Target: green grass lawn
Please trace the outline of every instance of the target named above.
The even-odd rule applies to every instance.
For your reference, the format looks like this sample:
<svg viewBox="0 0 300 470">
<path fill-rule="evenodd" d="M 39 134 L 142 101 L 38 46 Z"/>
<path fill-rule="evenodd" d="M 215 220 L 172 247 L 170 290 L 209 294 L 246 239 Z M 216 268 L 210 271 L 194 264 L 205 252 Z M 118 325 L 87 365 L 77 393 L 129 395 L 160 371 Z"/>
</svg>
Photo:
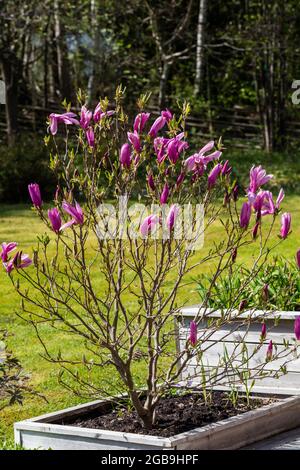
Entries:
<svg viewBox="0 0 300 470">
<path fill-rule="evenodd" d="M 31 384 L 48 399 L 48 403 L 37 397 L 26 400 L 23 406 L 14 405 L 5 409 L 0 416 L 0 438 L 8 440 L 8 446 L 12 441 L 12 426 L 13 422 L 50 411 L 55 410 L 77 403 L 81 400 L 59 385 L 57 380 L 58 368 L 41 357 L 42 348 L 34 332 L 32 327 L 19 318 L 16 314 L 19 310 L 19 298 L 13 290 L 4 269 L 0 269 L 0 326 L 9 330 L 13 335 L 9 342 L 9 347 L 13 349 L 15 353 L 22 363 L 25 370 L 31 374 Z M 34 213 L 26 206 L 2 206 L 0 208 L 0 241 L 17 241 L 25 252 L 32 253 L 32 248 L 36 242 L 36 235 L 45 231 L 44 227 Z M 300 247 L 300 196 L 294 195 L 285 198 L 281 209 L 291 211 L 293 219 L 292 228 L 293 232 L 282 246 L 277 252 L 291 259 L 294 258 L 296 250 Z M 47 342 L 51 349 L 56 349 L 63 344 L 63 348 L 71 354 L 82 350 L 81 342 L 76 338 L 64 335 L 47 326 L 45 331 L 47 335 Z M 181 302 L 197 303 L 199 297 L 192 284 L 179 293 Z M 220 235 L 220 225 L 216 224 L 207 237 L 203 250 L 207 251 L 213 240 L 217 240 Z M 100 370 L 101 378 L 109 380 L 110 370 Z M 245 249 L 239 256 L 241 262 L 252 254 Z M 195 256 L 201 256 L 201 252 L 197 252 Z M 193 276 L 201 273 L 194 272 Z"/>
</svg>

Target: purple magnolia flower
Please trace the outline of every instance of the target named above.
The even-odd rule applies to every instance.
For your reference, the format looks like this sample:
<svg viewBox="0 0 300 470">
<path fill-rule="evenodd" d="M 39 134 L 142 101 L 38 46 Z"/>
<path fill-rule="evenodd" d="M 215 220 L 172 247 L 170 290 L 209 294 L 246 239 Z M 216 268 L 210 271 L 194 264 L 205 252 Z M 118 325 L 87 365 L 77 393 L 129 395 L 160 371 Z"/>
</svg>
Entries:
<svg viewBox="0 0 300 470">
<path fill-rule="evenodd" d="M 127 134 L 129 142 L 130 142 L 137 153 L 140 153 L 141 151 L 141 145 L 139 136 L 137 132 L 131 133 L 132 132 L 128 132 Z"/>
<path fill-rule="evenodd" d="M 93 118 L 94 122 L 97 123 L 104 117 L 107 116 L 112 116 L 115 112 L 114 110 L 110 110 L 105 112 L 102 111 L 100 103 L 99 102 L 94 111 Z"/>
<path fill-rule="evenodd" d="M 143 131 L 144 127 L 150 116 L 150 113 L 146 113 L 142 112 L 144 113 L 140 113 L 135 117 L 134 124 L 133 128 L 135 133 L 140 133 Z"/>
<path fill-rule="evenodd" d="M 241 210 L 240 217 L 240 227 L 243 228 L 247 228 L 249 224 L 251 216 L 251 204 L 248 202 L 244 202 L 244 203 Z"/>
<path fill-rule="evenodd" d="M 140 228 L 140 232 L 143 237 L 146 237 L 155 227 L 159 221 L 159 216 L 157 215 L 152 215 L 146 217 L 141 224 Z"/>
<path fill-rule="evenodd" d="M 178 159 L 179 155 L 178 150 L 178 141 L 175 139 L 171 139 L 167 147 L 167 151 L 170 162 L 175 164 Z"/>
<path fill-rule="evenodd" d="M 168 139 L 162 137 L 158 137 L 154 139 L 154 149 L 157 156 L 157 160 L 160 165 L 163 162 L 167 155 L 167 145 L 169 141 Z"/>
<path fill-rule="evenodd" d="M 188 340 L 191 344 L 193 346 L 195 346 L 197 342 L 197 324 L 194 320 L 190 322 L 190 328 Z"/>
<path fill-rule="evenodd" d="M 11 242 L 7 243 L 3 242 L 1 246 L 2 246 L 2 250 L 1 255 L 0 255 L 3 262 L 7 262 L 8 260 L 8 256 L 11 251 L 15 250 L 16 246 L 17 248 L 17 243 L 15 242 Z"/>
<path fill-rule="evenodd" d="M 183 181 L 185 177 L 185 173 L 183 172 L 181 172 L 177 178 L 176 183 L 177 188 L 179 188 Z"/>
<path fill-rule="evenodd" d="M 262 210 L 263 205 L 265 200 L 266 192 L 267 191 L 259 191 L 258 194 L 248 192 L 248 200 L 249 204 L 253 205 L 253 207 L 259 218 L 260 218 Z"/>
<path fill-rule="evenodd" d="M 20 252 L 17 252 L 13 259 L 7 263 L 3 263 L 7 273 L 10 273 L 14 268 L 19 269 L 23 269 L 31 265 L 32 261 L 28 254 L 22 254 L 21 250 Z"/>
<path fill-rule="evenodd" d="M 267 328 L 265 323 L 262 324 L 261 333 L 261 339 L 264 340 L 266 338 Z"/>
<path fill-rule="evenodd" d="M 266 283 L 263 287 L 262 292 L 262 297 L 264 301 L 268 301 L 269 297 L 269 284 Z"/>
<path fill-rule="evenodd" d="M 65 112 L 67 113 L 59 114 L 53 113 L 49 115 L 50 125 L 50 131 L 53 136 L 57 133 L 58 123 L 62 122 L 67 125 L 76 124 L 74 125 L 79 125 L 79 122 L 77 118 L 76 120 L 76 114 L 75 114 L 71 112 Z"/>
<path fill-rule="evenodd" d="M 266 356 L 266 360 L 268 361 L 272 360 L 273 352 L 273 343 L 271 339 L 268 345 Z"/>
<path fill-rule="evenodd" d="M 248 192 L 256 193 L 259 188 L 263 185 L 267 183 L 273 176 L 274 175 L 268 175 L 266 174 L 266 170 L 263 169 L 261 165 L 257 167 L 253 166 L 250 171 L 250 184 L 248 190 Z"/>
<path fill-rule="evenodd" d="M 238 308 L 239 312 L 241 312 L 246 308 L 247 304 L 247 300 L 245 299 L 243 299 L 240 303 Z"/>
<path fill-rule="evenodd" d="M 252 238 L 255 240 L 257 237 L 258 231 L 260 224 L 259 220 L 258 223 L 257 221 L 252 231 Z"/>
<path fill-rule="evenodd" d="M 233 264 L 236 260 L 237 256 L 238 251 L 237 253 L 237 249 L 236 247 L 232 250 L 231 257 L 231 258 Z"/>
<path fill-rule="evenodd" d="M 131 149 L 129 144 L 127 143 L 126 143 L 122 145 L 120 153 L 120 162 L 123 167 L 125 167 L 129 168 L 131 163 Z"/>
<path fill-rule="evenodd" d="M 172 119 L 173 115 L 171 111 L 168 109 L 164 109 L 166 110 L 161 111 L 161 116 L 165 118 L 168 123 L 171 119 Z"/>
<path fill-rule="evenodd" d="M 181 152 L 186 149 L 187 149 L 189 145 L 186 141 L 181 141 L 184 137 L 184 133 L 182 132 L 175 137 L 171 139 L 166 139 L 168 143 L 167 144 L 167 152 L 170 162 L 175 164 L 177 161 Z"/>
<path fill-rule="evenodd" d="M 224 176 L 231 173 L 232 169 L 233 168 L 229 167 L 229 160 L 226 160 L 222 167 L 222 171 L 221 172 L 222 176 Z"/>
<path fill-rule="evenodd" d="M 299 341 L 300 339 L 300 316 L 298 316 L 295 318 L 294 327 L 294 332 L 297 340 Z"/>
<path fill-rule="evenodd" d="M 86 106 L 82 106 L 81 110 L 80 119 L 80 124 L 81 128 L 86 129 L 87 129 L 89 125 L 93 115 L 92 112 L 87 109 Z"/>
<path fill-rule="evenodd" d="M 265 191 L 264 193 L 265 193 L 263 200 L 261 214 L 262 216 L 266 215 L 270 215 L 275 213 L 275 206 L 273 198 L 273 194 L 269 191 Z"/>
<path fill-rule="evenodd" d="M 166 224 L 170 231 L 171 230 L 172 230 L 175 224 L 175 222 L 179 212 L 179 207 L 175 204 L 171 206 L 171 207 L 166 220 Z"/>
<path fill-rule="evenodd" d="M 89 127 L 86 131 L 86 136 L 88 143 L 89 147 L 93 148 L 95 145 L 95 138 L 94 131 L 92 127 Z"/>
<path fill-rule="evenodd" d="M 235 185 L 232 192 L 234 201 L 236 202 L 238 198 L 239 192 L 239 188 L 238 184 L 235 184 Z"/>
<path fill-rule="evenodd" d="M 280 232 L 281 238 L 286 239 L 290 231 L 291 223 L 291 214 L 289 213 L 283 213 L 281 219 L 281 228 Z"/>
<path fill-rule="evenodd" d="M 59 211 L 57 208 L 53 208 L 48 210 L 48 215 L 53 231 L 57 233 L 60 231 L 62 223 Z"/>
<path fill-rule="evenodd" d="M 296 254 L 296 262 L 299 269 L 300 269 L 300 249 L 299 249 Z"/>
<path fill-rule="evenodd" d="M 275 205 L 275 207 L 278 211 L 280 207 L 280 205 L 285 196 L 284 190 L 281 188 L 278 195 Z"/>
<path fill-rule="evenodd" d="M 149 187 L 153 192 L 155 189 L 155 185 L 153 175 L 150 173 L 147 177 L 147 182 Z"/>
<path fill-rule="evenodd" d="M 71 226 L 72 225 L 82 225 L 84 222 L 84 216 L 83 211 L 79 204 L 76 201 L 74 206 L 67 202 L 68 201 L 63 201 L 62 206 L 63 210 L 70 215 L 71 215 L 72 219 L 68 222 L 62 226 L 60 228 L 61 231 Z"/>
<path fill-rule="evenodd" d="M 42 206 L 42 200 L 39 185 L 36 183 L 31 183 L 33 184 L 29 184 L 28 187 L 29 194 L 33 204 L 35 207 L 40 209 Z"/>
<path fill-rule="evenodd" d="M 194 171 L 199 164 L 202 168 L 204 165 L 204 169 L 206 169 L 206 165 L 210 162 L 214 160 L 218 160 L 222 154 L 222 152 L 217 150 L 212 153 L 208 155 L 205 155 L 205 153 L 211 151 L 214 146 L 214 141 L 210 141 L 197 153 L 188 158 L 185 162 L 185 167 L 187 171 Z"/>
<path fill-rule="evenodd" d="M 165 126 L 166 122 L 166 118 L 162 117 L 164 116 L 159 116 L 154 122 L 151 127 L 149 133 L 149 135 L 153 138 L 155 138 L 156 137 L 158 132 Z"/>
<path fill-rule="evenodd" d="M 217 179 L 222 169 L 222 164 L 220 163 L 218 163 L 211 171 L 208 176 L 208 188 L 210 189 L 214 186 L 215 186 Z"/>
<path fill-rule="evenodd" d="M 160 197 L 160 203 L 162 204 L 166 204 L 167 200 L 168 200 L 169 192 L 169 188 L 167 183 L 165 183 L 163 190 Z"/>
</svg>

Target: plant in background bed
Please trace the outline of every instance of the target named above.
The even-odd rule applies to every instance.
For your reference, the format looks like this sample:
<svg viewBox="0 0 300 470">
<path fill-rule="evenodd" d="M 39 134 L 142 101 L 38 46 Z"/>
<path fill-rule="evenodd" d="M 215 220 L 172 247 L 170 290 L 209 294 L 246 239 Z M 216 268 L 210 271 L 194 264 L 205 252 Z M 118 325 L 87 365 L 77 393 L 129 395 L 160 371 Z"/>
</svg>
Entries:
<svg viewBox="0 0 300 470">
<path fill-rule="evenodd" d="M 178 116 L 165 109 L 153 119 L 145 110 L 147 97 L 143 96 L 138 103 L 138 113 L 132 124 L 122 106 L 123 90 L 119 87 L 116 93 L 114 111 L 108 109 L 108 99 L 101 100 L 94 111 L 87 110 L 84 96 L 78 95 L 82 113 L 78 117 L 67 108 L 64 114 L 51 114 L 49 121 L 49 134 L 45 140 L 51 152 L 51 167 L 59 180 L 53 207 L 48 212 L 43 208 L 42 191 L 37 184 L 30 185 L 30 195 L 38 217 L 44 222 L 47 233 L 39 237 L 32 256 L 24 255 L 21 247 L 3 248 L 2 258 L 7 272 L 22 301 L 23 316 L 33 324 L 44 347 L 46 359 L 60 364 L 62 368 L 61 381 L 78 394 L 88 398 L 110 395 L 125 391 L 144 428 L 155 428 L 157 408 L 163 396 L 177 384 L 182 370 L 193 357 L 199 364 L 206 349 L 210 347 L 212 333 L 232 321 L 234 308 L 239 300 L 241 313 L 245 308 L 242 297 L 243 292 L 264 268 L 269 252 L 290 234 L 290 214 L 282 214 L 280 238 L 273 242 L 271 236 L 273 229 L 279 231 L 278 217 L 283 191 L 275 201 L 272 194 L 262 188 L 271 178 L 262 167 L 253 167 L 250 172 L 250 181 L 245 200 L 240 206 L 229 162 L 223 159 L 221 143 L 210 142 L 193 154 L 189 149 L 185 123 L 190 108 L 186 103 Z M 222 276 L 226 273 L 232 277 L 237 268 L 236 260 L 240 247 L 252 245 L 253 263 L 220 320 L 211 324 L 210 329 L 198 334 L 198 324 L 206 314 L 199 310 L 191 325 L 191 333 L 182 350 L 176 352 L 173 316 L 179 313 L 184 303 L 179 295 L 193 271 L 208 265 L 214 268 L 214 274 L 206 288 L 204 306 Z M 295 345 L 288 345 L 279 351 L 267 349 L 267 338 L 258 348 L 265 348 L 265 360 L 254 367 L 249 368 L 249 360 L 256 352 L 245 354 L 246 343 L 240 352 L 236 348 L 228 358 L 227 375 L 236 374 L 236 360 L 251 382 L 262 374 L 268 361 L 279 359 L 287 362 Z M 43 328 L 45 322 L 60 331 L 83 339 L 84 353 L 79 350 L 72 355 L 62 344 L 61 351 L 50 351 Z M 218 238 L 200 250 L 204 231 L 208 233 L 214 224 L 218 229 Z M 224 375 L 220 371 L 205 378 L 206 389 L 219 383 Z M 56 139 L 56 133 L 64 133 L 65 143 L 62 147 Z M 109 373 L 109 380 L 100 379 L 104 367 Z M 251 324 L 251 311 L 244 323 Z"/>
<path fill-rule="evenodd" d="M 275 310 L 280 311 L 300 311 L 300 281 L 299 272 L 294 263 L 281 256 L 276 256 L 270 262 L 266 264 L 252 281 L 245 285 L 244 289 L 241 293 L 240 297 L 247 299 L 247 308 L 265 309 L 271 311 Z M 244 280 L 249 278 L 250 270 L 243 265 L 239 265 L 239 269 L 236 270 L 232 276 L 220 276 L 218 280 L 215 284 L 207 301 L 207 306 L 211 308 L 220 309 L 228 308 L 231 304 L 233 293 L 239 291 L 240 287 L 245 284 Z M 211 282 L 211 275 L 202 275 L 197 280 L 198 286 L 198 290 L 201 300 L 205 299 L 207 291 L 207 287 Z M 236 309 L 240 305 L 237 298 L 236 305 Z"/>
</svg>

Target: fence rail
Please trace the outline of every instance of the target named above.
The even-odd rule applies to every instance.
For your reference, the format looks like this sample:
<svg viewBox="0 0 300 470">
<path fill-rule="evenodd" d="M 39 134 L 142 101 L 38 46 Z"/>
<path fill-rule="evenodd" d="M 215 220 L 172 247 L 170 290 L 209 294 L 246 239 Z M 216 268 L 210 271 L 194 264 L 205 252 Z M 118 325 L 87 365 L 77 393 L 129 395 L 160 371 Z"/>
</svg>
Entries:
<svg viewBox="0 0 300 470">
<path fill-rule="evenodd" d="M 263 144 L 262 137 L 262 130 L 258 114 L 254 108 L 236 106 L 231 109 L 226 109 L 220 110 L 216 108 L 212 108 L 212 117 L 208 119 L 207 111 L 204 111 L 202 115 L 194 115 L 189 117 L 187 121 L 187 127 L 193 134 L 203 140 L 222 136 L 224 142 L 230 141 L 231 147 L 244 148 L 250 147 L 261 148 Z M 57 103 L 51 103 L 48 108 L 37 106 L 26 105 L 18 107 L 18 118 L 19 132 L 26 133 L 34 132 L 43 135 L 46 131 L 46 120 L 51 112 L 57 112 L 58 108 Z M 295 120 L 294 116 L 287 120 L 285 137 L 291 141 L 296 142 L 300 139 L 300 121 Z M 4 107 L 0 106 L 0 140 L 5 141 L 6 125 Z M 154 116 L 159 114 L 158 107 L 149 107 Z"/>
</svg>

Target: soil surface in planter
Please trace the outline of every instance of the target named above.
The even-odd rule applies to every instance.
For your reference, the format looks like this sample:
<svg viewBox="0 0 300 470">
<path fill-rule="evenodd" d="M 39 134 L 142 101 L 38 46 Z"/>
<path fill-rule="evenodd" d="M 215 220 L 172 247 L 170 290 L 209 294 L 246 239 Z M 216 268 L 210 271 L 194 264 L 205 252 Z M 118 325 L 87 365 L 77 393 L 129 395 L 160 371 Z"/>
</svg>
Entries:
<svg viewBox="0 0 300 470">
<path fill-rule="evenodd" d="M 106 411 L 95 411 L 76 418 L 61 421 L 57 424 L 73 425 L 79 427 L 134 433 L 145 434 L 163 437 L 168 437 L 219 421 L 248 411 L 252 409 L 260 407 L 271 401 L 266 399 L 256 398 L 251 399 L 251 406 L 247 404 L 246 398 L 240 397 L 235 405 L 229 400 L 228 393 L 214 391 L 211 401 L 205 401 L 202 394 L 189 393 L 184 395 L 178 395 L 162 398 L 157 408 L 157 418 L 155 427 L 148 430 L 144 429 L 141 424 L 136 412 L 133 410 L 119 406 Z"/>
</svg>

